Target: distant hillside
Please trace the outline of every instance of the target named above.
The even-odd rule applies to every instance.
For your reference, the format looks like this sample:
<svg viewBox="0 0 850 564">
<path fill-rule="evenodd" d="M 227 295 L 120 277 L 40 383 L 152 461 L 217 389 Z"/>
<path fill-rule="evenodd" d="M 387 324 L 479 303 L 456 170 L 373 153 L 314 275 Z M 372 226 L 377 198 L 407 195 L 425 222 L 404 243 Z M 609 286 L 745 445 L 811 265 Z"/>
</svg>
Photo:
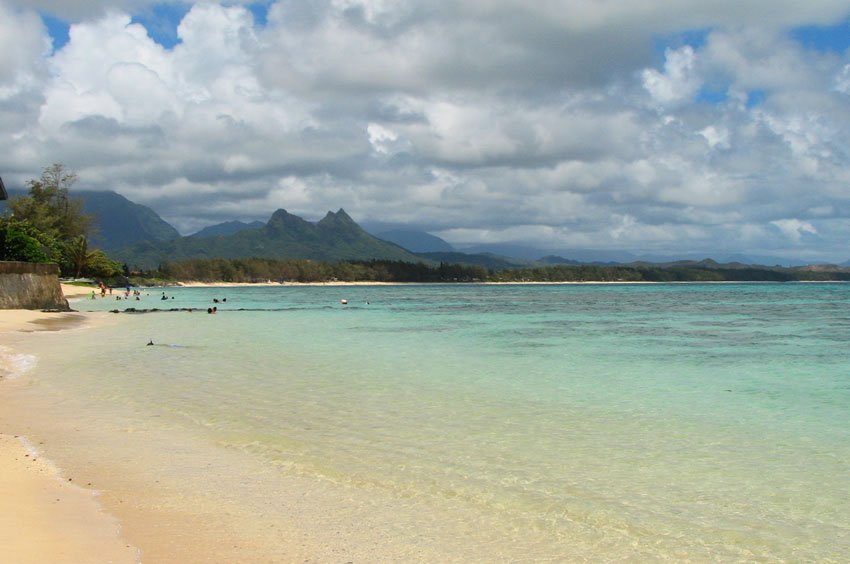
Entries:
<svg viewBox="0 0 850 564">
<path fill-rule="evenodd" d="M 449 243 L 442 239 L 427 232 L 410 230 L 391 230 L 381 232 L 376 235 L 379 238 L 396 244 L 414 253 L 443 252 L 452 252 L 455 250 Z"/>
<path fill-rule="evenodd" d="M 566 259 L 560 256 L 554 255 L 548 255 L 540 258 L 537 262 L 543 265 L 575 265 L 582 264 L 578 261 L 574 260 Z"/>
<path fill-rule="evenodd" d="M 462 248 L 463 252 L 474 254 L 483 253 L 491 253 L 501 256 L 527 260 L 538 260 L 542 257 L 554 257 L 553 252 L 557 252 L 560 257 L 568 257 L 563 259 L 579 263 L 604 263 L 608 264 L 621 263 L 627 263 L 638 259 L 633 254 L 623 251 L 614 251 L 579 249 L 557 250 L 507 243 L 493 243 L 491 244 L 480 244 Z"/>
<path fill-rule="evenodd" d="M 83 211 L 95 215 L 96 231 L 91 238 L 92 245 L 110 251 L 143 241 L 159 242 L 173 240 L 180 237 L 179 232 L 148 207 L 135 203 L 115 192 L 76 191 L 71 194 L 83 200 Z"/>
<path fill-rule="evenodd" d="M 491 270 L 501 270 L 529 266 L 533 264 L 532 261 L 527 261 L 500 256 L 488 253 L 470 254 L 459 252 L 429 252 L 427 253 L 417 253 L 418 256 L 435 262 L 439 262 L 447 264 L 456 264 L 470 266 L 482 266 Z"/>
<path fill-rule="evenodd" d="M 70 197 L 82 199 L 84 213 L 95 215 L 94 232 L 90 238 L 93 247 L 111 251 L 145 241 L 161 242 L 179 238 L 180 234 L 175 228 L 163 220 L 158 214 L 148 207 L 133 202 L 113 191 L 84 191 L 70 190 Z M 18 189 L 8 191 L 10 197 L 27 195 L 29 191 Z M 4 206 L 0 203 L 0 213 Z"/>
<path fill-rule="evenodd" d="M 195 233 L 188 236 L 200 238 L 231 235 L 249 229 L 258 229 L 263 227 L 265 223 L 258 221 L 247 223 L 240 221 L 230 221 L 206 227 Z"/>
<path fill-rule="evenodd" d="M 165 262 L 199 258 L 239 258 L 254 257 L 284 259 L 307 259 L 320 261 L 363 260 L 377 259 L 419 262 L 424 260 L 394 244 L 382 240 L 368 234 L 341 209 L 337 213 L 329 212 L 320 222 L 312 223 L 281 209 L 275 212 L 267 223 L 258 229 L 246 229 L 233 234 L 210 237 L 183 237 L 175 240 L 159 243 L 146 242 L 114 252 L 116 258 L 133 266 L 149 268 Z"/>
</svg>

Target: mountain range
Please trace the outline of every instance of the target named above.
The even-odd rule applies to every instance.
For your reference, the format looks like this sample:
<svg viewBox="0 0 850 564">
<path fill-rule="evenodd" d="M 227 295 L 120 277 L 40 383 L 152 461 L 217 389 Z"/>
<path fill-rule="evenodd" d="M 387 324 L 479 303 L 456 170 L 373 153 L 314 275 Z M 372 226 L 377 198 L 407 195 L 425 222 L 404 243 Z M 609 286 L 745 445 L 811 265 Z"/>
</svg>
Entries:
<svg viewBox="0 0 850 564">
<path fill-rule="evenodd" d="M 343 209 L 329 213 L 320 221 L 312 223 L 279 208 L 271 217 L 268 222 L 259 227 L 243 228 L 231 233 L 201 237 L 196 235 L 158 242 L 144 241 L 113 251 L 111 255 L 130 266 L 148 268 L 164 262 L 203 258 L 236 258 L 255 257 L 281 259 L 307 259 L 325 261 L 378 259 L 417 262 L 420 258 L 399 246 L 372 236 L 357 225 Z"/>
<path fill-rule="evenodd" d="M 115 258 L 132 266 L 148 268 L 164 262 L 197 258 L 226 258 L 259 257 L 285 259 L 293 258 L 331 261 L 380 259 L 432 263 L 440 262 L 482 266 L 495 270 L 532 266 L 575 264 L 676 264 L 677 259 L 669 256 L 637 255 L 622 251 L 569 250 L 567 259 L 547 249 L 511 244 L 495 244 L 471 246 L 455 249 L 451 244 L 427 232 L 401 229 L 379 230 L 375 236 L 363 229 L 341 209 L 337 213 L 329 212 L 320 222 L 312 223 L 282 210 L 276 211 L 266 223 L 231 221 L 207 227 L 185 238 L 153 210 L 110 191 L 74 191 L 71 196 L 83 199 L 83 211 L 95 215 L 95 231 L 91 237 L 92 246 L 102 248 Z M 716 262 L 724 264 L 802 266 L 804 262 L 765 256 L 719 255 Z M 705 256 L 685 256 L 679 263 L 698 264 Z M 22 190 L 9 189 L 9 197 L 25 194 Z M 850 267 L 849 260 L 837 266 Z M 6 203 L 0 200 L 0 212 Z"/>
<path fill-rule="evenodd" d="M 391 230 L 376 232 L 376 236 L 382 239 L 396 244 L 415 253 L 444 252 L 454 252 L 455 250 L 453 246 L 444 240 L 427 232 L 411 230 Z"/>
</svg>

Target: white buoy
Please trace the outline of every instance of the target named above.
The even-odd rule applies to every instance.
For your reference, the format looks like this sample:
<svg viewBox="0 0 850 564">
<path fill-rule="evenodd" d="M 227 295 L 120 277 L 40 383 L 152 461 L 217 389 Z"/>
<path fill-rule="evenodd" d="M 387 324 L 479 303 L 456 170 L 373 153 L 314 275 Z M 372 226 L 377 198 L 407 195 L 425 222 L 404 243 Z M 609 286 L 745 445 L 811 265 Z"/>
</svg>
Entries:
<svg viewBox="0 0 850 564">
<path fill-rule="evenodd" d="M 349 302 L 345 299 L 341 299 L 340 302 L 341 304 L 345 305 Z"/>
</svg>

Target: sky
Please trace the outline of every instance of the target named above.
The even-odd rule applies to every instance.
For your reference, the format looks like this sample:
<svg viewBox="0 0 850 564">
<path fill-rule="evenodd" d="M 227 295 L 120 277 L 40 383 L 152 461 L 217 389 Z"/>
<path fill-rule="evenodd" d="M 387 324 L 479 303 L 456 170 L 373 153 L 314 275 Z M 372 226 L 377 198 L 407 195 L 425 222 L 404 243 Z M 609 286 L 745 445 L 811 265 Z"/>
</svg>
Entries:
<svg viewBox="0 0 850 564">
<path fill-rule="evenodd" d="M 8 187 L 19 187 L 57 161 L 78 173 L 78 189 L 112 190 L 153 209 L 184 234 L 227 220 L 265 220 L 279 207 L 312 221 L 342 207 L 361 225 L 427 230 L 458 246 L 508 242 L 550 249 L 568 257 L 570 249 L 616 250 L 674 256 L 741 254 L 789 257 L 810 262 L 841 262 L 850 259 L 850 10 L 847 0 L 632 0 L 625 2 L 594 0 L 271 0 L 247 2 L 114 0 L 0 0 L 0 174 Z"/>
</svg>

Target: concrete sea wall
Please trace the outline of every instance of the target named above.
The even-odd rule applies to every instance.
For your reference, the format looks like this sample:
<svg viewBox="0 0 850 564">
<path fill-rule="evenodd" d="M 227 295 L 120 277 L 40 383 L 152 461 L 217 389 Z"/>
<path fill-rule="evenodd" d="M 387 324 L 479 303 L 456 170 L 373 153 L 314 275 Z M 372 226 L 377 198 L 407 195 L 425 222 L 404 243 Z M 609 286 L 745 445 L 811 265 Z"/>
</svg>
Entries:
<svg viewBox="0 0 850 564">
<path fill-rule="evenodd" d="M 70 311 L 67 300 L 63 295 L 59 281 L 59 269 L 55 264 L 0 261 L 0 309 L 29 309 Z"/>
</svg>

